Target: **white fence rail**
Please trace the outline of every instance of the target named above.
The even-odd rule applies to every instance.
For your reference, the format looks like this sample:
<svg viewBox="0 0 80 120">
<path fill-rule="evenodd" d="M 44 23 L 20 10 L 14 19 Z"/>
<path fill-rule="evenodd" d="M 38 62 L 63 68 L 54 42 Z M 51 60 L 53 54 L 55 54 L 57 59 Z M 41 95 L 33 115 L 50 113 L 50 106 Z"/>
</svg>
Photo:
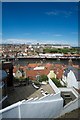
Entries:
<svg viewBox="0 0 80 120">
<path fill-rule="evenodd" d="M 52 81 L 49 77 L 49 83 L 53 89 L 56 93 L 60 93 L 60 91 Z"/>
<path fill-rule="evenodd" d="M 59 114 L 60 114 L 61 111 L 63 107 L 63 100 L 61 97 L 60 99 L 52 100 L 46 100 L 45 102 L 43 101 L 38 101 L 34 102 L 32 101 L 31 103 L 23 104 L 20 106 L 21 114 L 21 118 L 48 118 L 55 117 Z"/>
<path fill-rule="evenodd" d="M 7 107 L 7 108 L 2 110 L 1 112 L 0 110 L 0 118 L 2 114 L 2 118 L 47 118 L 56 117 L 59 113 L 60 115 L 61 110 L 63 107 L 63 99 L 61 98 L 57 99 L 43 101 L 39 101 L 33 102 L 35 101 L 29 102 L 24 103 L 26 102 L 19 102 L 11 106 Z"/>
<path fill-rule="evenodd" d="M 80 98 L 77 98 L 73 101 L 72 101 L 65 106 L 64 106 L 63 110 L 60 115 L 61 116 L 65 114 L 66 113 L 68 113 L 76 109 L 80 108 Z"/>
<path fill-rule="evenodd" d="M 80 108 L 80 97 L 78 97 L 78 96 L 75 91 L 75 90 L 64 88 L 62 88 L 58 89 L 54 83 L 53 83 L 51 79 L 49 79 L 49 83 L 55 92 L 55 94 L 48 95 L 44 96 L 43 97 L 39 99 L 39 98 L 34 99 L 32 98 L 28 100 L 24 100 L 10 106 L 4 109 L 0 110 L 0 119 L 1 117 L 4 118 L 57 118 L 55 117 L 60 116 L 66 113 L 78 108 L 79 106 Z M 73 101 L 72 101 L 64 107 L 63 106 L 63 97 L 62 99 L 60 95 L 61 91 L 70 91 L 74 92 L 75 96 L 76 94 L 76 99 Z"/>
</svg>

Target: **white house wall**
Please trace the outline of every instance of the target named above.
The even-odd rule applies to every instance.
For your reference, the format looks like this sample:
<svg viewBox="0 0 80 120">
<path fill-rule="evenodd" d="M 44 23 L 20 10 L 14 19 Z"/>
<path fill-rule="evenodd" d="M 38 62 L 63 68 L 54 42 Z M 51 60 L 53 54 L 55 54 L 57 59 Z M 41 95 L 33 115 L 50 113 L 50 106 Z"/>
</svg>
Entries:
<svg viewBox="0 0 80 120">
<path fill-rule="evenodd" d="M 74 74 L 71 70 L 68 74 L 67 79 L 67 87 L 74 87 L 78 89 L 78 83 Z"/>
<path fill-rule="evenodd" d="M 63 108 L 63 100 L 64 99 L 60 98 L 58 99 L 48 100 L 50 99 L 40 101 L 36 101 L 32 102 L 34 101 L 27 102 L 27 101 L 20 104 L 19 102 L 6 108 L 1 111 L 3 112 L 0 112 L 0 117 L 2 114 L 2 118 L 50 118 L 55 117 L 59 115 L 60 115 L 61 111 Z"/>
<path fill-rule="evenodd" d="M 17 105 L 16 107 L 6 111 L 2 113 L 2 118 L 19 118 L 19 109 Z"/>
<path fill-rule="evenodd" d="M 57 94 L 49 95 L 41 97 L 42 98 L 35 100 L 38 101 L 44 101 L 44 103 L 46 99 L 48 101 L 49 100 L 53 100 L 60 99 L 61 98 L 59 93 Z"/>
<path fill-rule="evenodd" d="M 25 104 L 23 104 L 20 106 L 21 110 L 20 108 L 21 112 L 21 118 L 53 118 L 59 115 L 60 115 L 61 111 L 63 108 L 63 100 L 61 97 L 60 99 L 52 100 L 48 100 L 44 102 L 44 101 L 33 102 Z"/>
<path fill-rule="evenodd" d="M 17 78 L 18 78 L 22 77 L 22 73 L 18 70 L 15 75 Z"/>
<path fill-rule="evenodd" d="M 0 114 L 0 120 L 2 120 L 2 114 Z"/>
<path fill-rule="evenodd" d="M 53 80 L 49 79 L 49 83 L 55 92 L 55 94 L 48 95 L 36 100 L 32 99 L 28 101 L 29 100 L 27 100 L 23 102 L 19 102 L 8 107 L 0 111 L 0 116 L 2 113 L 3 117 L 4 118 L 49 118 L 58 116 L 60 114 L 63 107 L 63 98 L 61 98 L 60 93 L 60 91 L 55 85 L 52 81 Z"/>
<path fill-rule="evenodd" d="M 63 75 L 62 77 L 62 81 L 65 83 L 68 82 L 66 81 L 67 77 Z"/>
<path fill-rule="evenodd" d="M 60 92 L 60 91 L 53 82 L 49 77 L 49 83 L 50 85 L 56 93 L 61 93 Z M 59 94 L 59 95 L 60 95 L 61 94 Z"/>
</svg>

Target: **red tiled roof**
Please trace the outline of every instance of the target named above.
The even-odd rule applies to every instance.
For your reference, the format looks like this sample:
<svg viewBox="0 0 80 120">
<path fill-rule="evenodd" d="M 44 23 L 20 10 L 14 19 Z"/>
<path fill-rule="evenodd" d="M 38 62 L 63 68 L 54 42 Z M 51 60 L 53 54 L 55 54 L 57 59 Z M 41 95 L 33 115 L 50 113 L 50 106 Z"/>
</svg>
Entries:
<svg viewBox="0 0 80 120">
<path fill-rule="evenodd" d="M 61 79 L 63 74 L 63 70 L 61 70 L 59 69 L 56 74 L 57 78 L 60 79 Z"/>
<path fill-rule="evenodd" d="M 55 74 L 57 75 L 55 76 L 59 79 L 61 79 L 63 74 L 63 72 L 65 68 L 65 67 L 62 66 L 57 64 L 58 65 L 55 65 L 54 69 L 53 69 Z"/>
<path fill-rule="evenodd" d="M 34 68 L 38 66 L 39 65 L 41 64 L 33 63 L 35 64 L 32 63 L 30 64 L 28 64 L 28 68 L 31 67 L 29 68 Z"/>
<path fill-rule="evenodd" d="M 62 68 L 61 67 L 63 66 L 60 64 L 55 64 L 54 67 Z"/>
<path fill-rule="evenodd" d="M 50 71 L 49 69 L 45 69 L 43 70 L 27 70 L 27 74 L 26 72 L 27 76 L 28 77 L 29 77 L 33 80 L 35 80 L 37 75 L 48 75 Z"/>
<path fill-rule="evenodd" d="M 20 69 L 24 71 L 27 70 L 27 66 L 20 66 L 19 68 L 16 66 L 14 66 L 13 71 L 13 73 L 16 73 L 17 70 Z"/>
<path fill-rule="evenodd" d="M 52 67 L 52 64 L 48 63 L 44 65 L 46 66 L 44 67 L 48 68 Z"/>
<path fill-rule="evenodd" d="M 79 68 L 79 65 L 71 65 L 74 66 L 72 67 Z"/>
<path fill-rule="evenodd" d="M 20 69 L 24 69 L 22 70 L 26 71 L 27 77 L 29 77 L 33 80 L 37 79 L 36 78 L 36 75 L 44 75 L 42 74 L 48 75 L 51 69 L 52 70 L 55 72 L 55 73 L 58 79 L 61 79 L 63 74 L 63 72 L 66 67 L 66 66 L 60 64 L 56 64 L 54 65 L 50 63 L 44 64 L 43 65 L 40 63 L 33 63 L 35 64 L 32 63 L 30 64 L 27 65 L 29 66 L 20 66 Z M 41 65 L 45 67 L 45 69 L 43 70 L 32 70 L 34 69 L 30 70 L 26 68 L 34 68 L 38 66 L 40 66 Z M 15 65 L 13 70 L 14 74 L 18 69 Z M 31 76 L 32 76 L 32 77 L 31 78 Z"/>
</svg>

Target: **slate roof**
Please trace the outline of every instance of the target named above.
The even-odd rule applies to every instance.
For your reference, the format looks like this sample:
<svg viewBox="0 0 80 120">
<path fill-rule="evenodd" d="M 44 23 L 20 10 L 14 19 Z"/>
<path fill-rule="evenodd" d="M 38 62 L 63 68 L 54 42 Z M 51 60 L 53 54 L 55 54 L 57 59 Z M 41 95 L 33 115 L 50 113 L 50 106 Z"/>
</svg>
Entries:
<svg viewBox="0 0 80 120">
<path fill-rule="evenodd" d="M 68 66 L 68 68 L 66 68 L 64 72 L 64 76 L 66 76 L 67 78 L 67 76 L 71 69 L 72 72 L 73 71 L 74 74 L 78 82 L 79 80 L 80 82 L 80 69 L 75 68 L 72 66 Z"/>
</svg>

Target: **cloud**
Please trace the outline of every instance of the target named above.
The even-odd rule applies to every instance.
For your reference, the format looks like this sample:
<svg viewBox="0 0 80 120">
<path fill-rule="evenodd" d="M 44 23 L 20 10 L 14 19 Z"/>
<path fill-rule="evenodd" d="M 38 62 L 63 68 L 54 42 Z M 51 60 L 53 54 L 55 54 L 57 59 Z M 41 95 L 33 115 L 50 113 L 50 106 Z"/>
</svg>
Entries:
<svg viewBox="0 0 80 120">
<path fill-rule="evenodd" d="M 46 40 L 42 39 L 36 39 L 38 40 L 34 39 L 20 39 L 10 38 L 12 39 L 8 39 L 2 40 L 0 38 L 0 43 L 7 44 L 38 44 L 36 43 L 45 44 L 68 44 L 72 46 L 77 46 L 77 44 L 76 39 L 73 43 L 71 40 L 65 40 L 61 39 L 63 40 L 57 39 L 58 40 L 54 39 L 50 39 Z"/>
<path fill-rule="evenodd" d="M 6 44 L 29 44 L 37 42 L 36 40 L 32 39 L 21 39 L 9 38 L 11 39 L 7 39 L 3 40 L 3 43 Z"/>
<path fill-rule="evenodd" d="M 0 39 L 0 44 L 2 44 L 2 39 Z"/>
<path fill-rule="evenodd" d="M 57 37 L 64 36 L 62 34 L 54 34 L 52 35 Z"/>
<path fill-rule="evenodd" d="M 45 35 L 49 35 L 57 37 L 64 36 L 61 34 L 55 34 L 47 32 L 43 32 L 40 34 Z"/>
<path fill-rule="evenodd" d="M 68 17 L 72 15 L 73 12 L 69 11 L 70 12 L 64 11 L 61 13 L 64 14 L 64 17 Z"/>
<path fill-rule="evenodd" d="M 62 42 L 58 40 L 58 41 L 51 39 L 53 40 L 46 40 L 42 39 L 38 40 L 34 39 L 20 39 L 10 38 L 12 39 L 7 39 L 3 40 L 3 44 L 35 44 L 39 42 L 41 44 L 53 44 L 53 43 L 57 44 L 61 42 L 62 44 L 63 42 L 62 40 Z"/>
<path fill-rule="evenodd" d="M 78 32 L 71 32 L 71 34 L 76 35 L 78 35 Z"/>
<path fill-rule="evenodd" d="M 52 12 L 47 12 L 44 14 L 51 15 L 58 15 L 58 12 L 56 11 L 50 11 Z"/>
<path fill-rule="evenodd" d="M 65 44 L 73 46 L 78 46 L 77 41 L 76 43 L 76 39 L 73 43 L 71 40 L 68 40 L 64 39 L 66 40 L 62 39 L 61 40 L 57 39 L 59 40 L 53 39 L 51 40 L 45 40 L 47 41 L 43 43 L 46 44 Z"/>
<path fill-rule="evenodd" d="M 55 11 L 51 11 L 44 13 L 47 15 L 52 16 L 50 15 L 54 16 L 63 15 L 61 16 L 67 17 L 71 16 L 73 12 L 71 11 L 65 11 L 57 10 L 53 10 Z"/>
</svg>

